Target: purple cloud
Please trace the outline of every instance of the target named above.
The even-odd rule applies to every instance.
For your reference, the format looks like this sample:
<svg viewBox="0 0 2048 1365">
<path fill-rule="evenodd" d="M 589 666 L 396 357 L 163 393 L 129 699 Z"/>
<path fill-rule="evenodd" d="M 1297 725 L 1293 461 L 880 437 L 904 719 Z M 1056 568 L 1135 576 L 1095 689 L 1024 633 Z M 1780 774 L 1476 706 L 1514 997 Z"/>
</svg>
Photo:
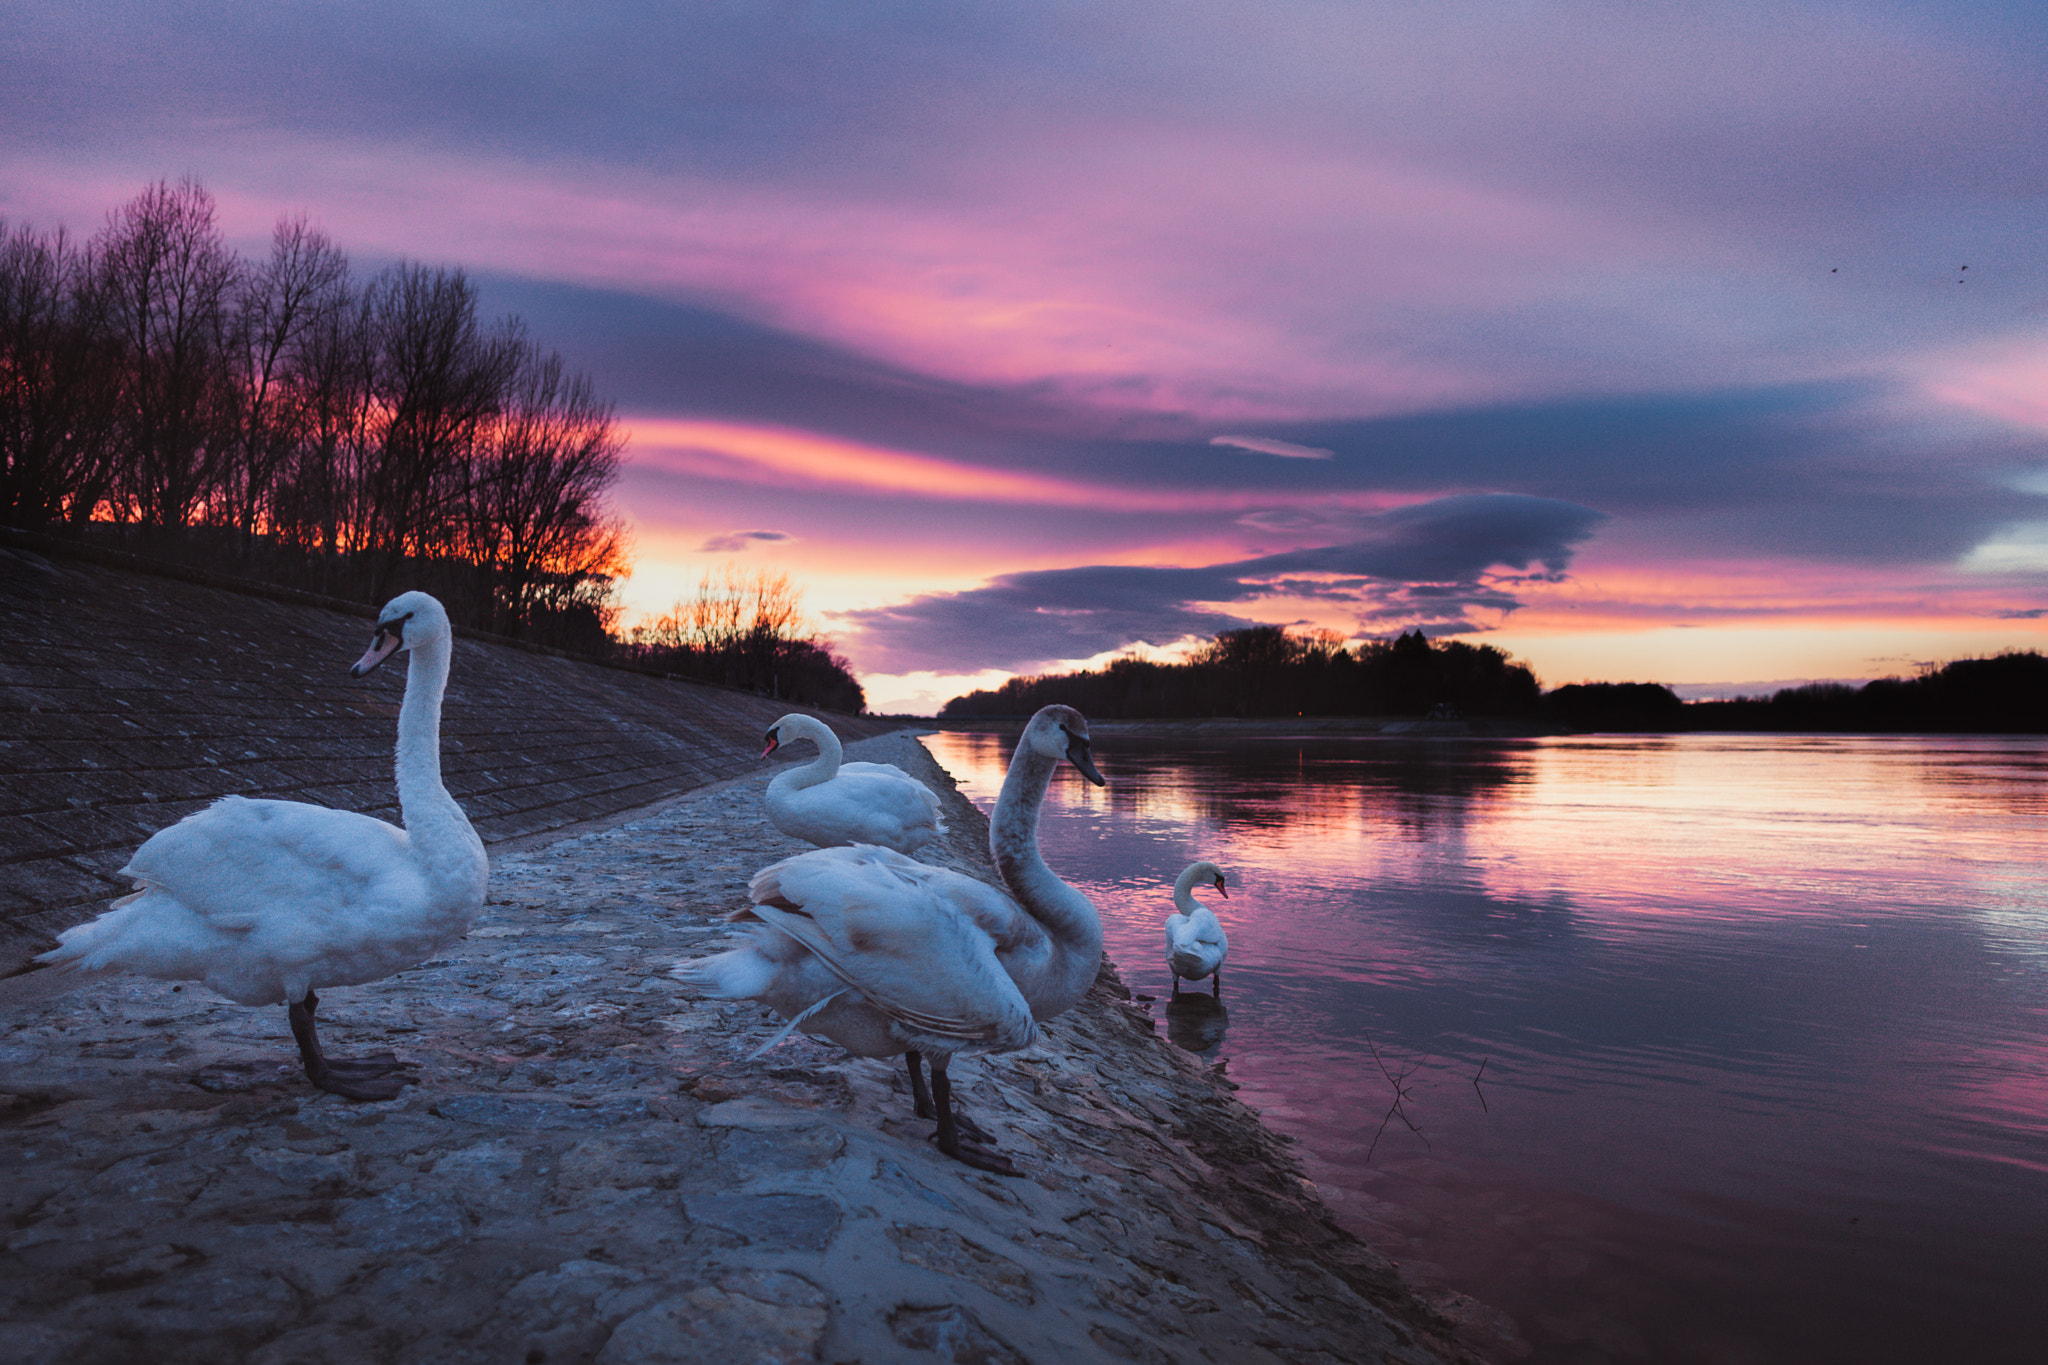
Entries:
<svg viewBox="0 0 2048 1365">
<path fill-rule="evenodd" d="M 922 596 L 895 606 L 842 613 L 843 643 L 862 666 L 877 672 L 1030 670 L 1144 643 L 1155 647 L 1252 623 L 1216 607 L 1282 597 L 1336 597 L 1355 603 L 1362 630 L 1418 625 L 1440 632 L 1473 629 L 1475 611 L 1512 611 L 1518 602 L 1487 576 L 1496 565 L 1553 579 L 1564 574 L 1574 548 L 1605 519 L 1603 514 L 1570 502 L 1508 494 L 1456 496 L 1356 518 L 1354 540 L 1199 568 L 1100 565 L 1005 574 L 978 590 Z"/>
<path fill-rule="evenodd" d="M 709 538 L 699 546 L 699 553 L 738 553 L 758 543 L 789 542 L 795 538 L 786 533 L 772 530 L 747 530 L 727 533 Z"/>
</svg>

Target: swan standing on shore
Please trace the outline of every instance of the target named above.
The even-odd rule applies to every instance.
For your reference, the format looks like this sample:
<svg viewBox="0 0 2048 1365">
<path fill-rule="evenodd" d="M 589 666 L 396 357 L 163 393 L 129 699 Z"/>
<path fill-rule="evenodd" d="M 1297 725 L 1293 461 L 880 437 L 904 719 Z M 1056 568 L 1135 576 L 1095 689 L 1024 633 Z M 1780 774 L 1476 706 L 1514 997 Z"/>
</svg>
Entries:
<svg viewBox="0 0 2048 1365">
<path fill-rule="evenodd" d="M 821 847 L 860 843 L 879 845 L 907 854 L 945 834 L 939 799 L 921 782 L 893 765 L 864 762 L 842 763 L 842 743 L 828 725 L 808 715 L 794 713 L 781 717 L 767 732 L 763 759 L 787 743 L 809 738 L 819 749 L 819 757 L 810 764 L 779 773 L 770 784 L 765 799 L 771 822 L 783 832 Z"/>
<path fill-rule="evenodd" d="M 1080 1000 L 1098 975 L 1103 929 L 1094 904 L 1051 872 L 1039 852 L 1036 825 L 1047 787 L 1062 757 L 1098 786 L 1104 781 L 1093 763 L 1086 721 L 1070 707 L 1051 706 L 1036 714 L 1019 741 L 991 821 L 990 848 L 1010 895 L 975 879 L 872 846 L 821 849 L 783 860 L 757 873 L 749 884 L 754 905 L 729 916 L 749 928 L 751 941 L 742 948 L 680 964 L 676 975 L 721 997 L 760 1000 L 791 1021 L 768 1045 L 798 1026 L 867 1058 L 905 1055 L 917 1114 L 937 1121 L 936 1143 L 943 1152 L 971 1166 L 1010 1176 L 1022 1173 L 954 1107 L 948 1069 L 955 1052 L 1013 1052 L 1035 1041 L 1036 1021 L 1052 1018 Z M 923 1053 L 932 1056 L 929 1093 L 921 1065 Z"/>
<path fill-rule="evenodd" d="M 388 1099 L 399 1093 L 398 1060 L 389 1053 L 354 1061 L 325 1057 L 316 1034 L 317 988 L 373 982 L 416 964 L 464 937 L 483 902 L 489 870 L 483 844 L 440 778 L 439 716 L 450 664 L 452 633 L 444 607 L 427 593 L 410 592 L 393 599 L 379 617 L 372 643 L 350 674 L 360 678 L 401 648 L 412 652 L 399 720 L 395 775 L 405 828 L 366 815 L 290 801 L 226 797 L 148 838 L 122 870 L 138 888 L 96 919 L 66 931 L 41 961 L 76 970 L 118 969 L 167 980 L 200 980 L 230 1000 L 249 1005 L 285 1003 L 307 1076 L 319 1088 L 356 1100 Z"/>
<path fill-rule="evenodd" d="M 1226 874 L 1212 862 L 1199 861 L 1188 866 L 1178 877 L 1174 890 L 1175 912 L 1165 920 L 1168 963 L 1173 974 L 1173 995 L 1178 995 L 1180 981 L 1213 976 L 1212 994 L 1220 997 L 1220 969 L 1228 952 L 1228 937 L 1213 911 L 1195 900 L 1191 892 L 1198 882 L 1212 882 L 1219 894 L 1227 899 Z"/>
</svg>

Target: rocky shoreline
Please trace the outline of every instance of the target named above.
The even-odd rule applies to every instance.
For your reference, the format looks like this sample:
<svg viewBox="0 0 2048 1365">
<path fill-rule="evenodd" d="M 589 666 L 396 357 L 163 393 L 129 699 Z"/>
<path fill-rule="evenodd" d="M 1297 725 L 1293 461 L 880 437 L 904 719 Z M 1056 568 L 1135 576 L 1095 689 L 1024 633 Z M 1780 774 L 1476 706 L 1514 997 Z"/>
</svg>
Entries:
<svg viewBox="0 0 2048 1365">
<path fill-rule="evenodd" d="M 494 846 L 491 902 L 474 932 L 442 960 L 326 999 L 322 1023 L 337 1054 L 393 1046 L 419 1077 L 397 1100 L 358 1105 L 312 1090 L 298 1073 L 281 1011 L 234 1007 L 199 987 L 111 977 L 63 992 L 44 972 L 0 981 L 0 1357 L 23 1362 L 306 1362 L 1027 1361 L 1467 1361 L 1449 1321 L 1405 1288 L 1392 1265 L 1337 1226 L 1282 1143 L 1197 1060 L 1171 1046 L 1107 965 L 1093 992 L 1026 1053 L 965 1060 L 955 1072 L 964 1101 L 1029 1173 L 1011 1180 L 958 1166 L 932 1150 L 897 1069 L 796 1036 L 753 1062 L 743 1060 L 771 1029 L 765 1009 L 697 997 L 669 973 L 675 960 L 718 948 L 753 869 L 800 848 L 761 817 L 765 772 L 692 790 L 654 809 Z M 852 746 L 854 756 L 906 765 L 944 793 L 954 834 L 932 859 L 987 877 L 986 823 L 910 736 L 894 734 Z"/>
</svg>

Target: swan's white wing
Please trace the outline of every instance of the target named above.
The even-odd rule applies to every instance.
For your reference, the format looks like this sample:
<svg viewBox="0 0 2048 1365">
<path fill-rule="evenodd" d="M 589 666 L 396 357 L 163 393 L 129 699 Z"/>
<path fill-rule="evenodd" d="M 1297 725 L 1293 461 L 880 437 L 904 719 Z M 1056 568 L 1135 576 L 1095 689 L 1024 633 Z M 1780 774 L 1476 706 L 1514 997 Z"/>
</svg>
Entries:
<svg viewBox="0 0 2048 1365">
<path fill-rule="evenodd" d="M 750 913 L 798 943 L 878 1010 L 918 1036 L 1003 1050 L 1028 1046 L 1036 1034 L 1028 1006 L 995 955 L 995 942 L 978 925 L 972 906 L 1000 894 L 971 878 L 919 863 L 885 848 L 858 846 L 820 850 L 784 860 L 758 872 L 749 884 L 755 907 Z"/>
<path fill-rule="evenodd" d="M 892 767 L 862 764 L 844 766 L 833 781 L 816 790 L 838 788 L 849 799 L 863 807 L 886 812 L 906 825 L 939 824 L 940 804 L 937 797 L 920 782 Z M 876 771 L 855 771 L 864 768 Z"/>
<path fill-rule="evenodd" d="M 772 820 L 784 831 L 822 846 L 856 843 L 878 844 L 906 852 L 946 833 L 938 799 L 928 788 L 894 767 L 866 763 L 845 765 L 836 777 L 812 787 L 784 791 L 771 784 L 768 803 Z"/>
<path fill-rule="evenodd" d="M 371 907 L 424 904 L 430 898 L 421 873 L 411 857 L 405 831 L 369 816 L 295 802 L 245 799 L 231 795 L 150 837 L 121 872 L 143 884 L 163 889 L 195 915 L 220 930 L 246 930 L 287 915 L 317 919 L 352 917 Z"/>
<path fill-rule="evenodd" d="M 866 761 L 843 762 L 838 769 L 839 775 L 852 774 L 873 774 L 923 787 L 923 784 L 896 765 L 875 763 Z"/>
</svg>

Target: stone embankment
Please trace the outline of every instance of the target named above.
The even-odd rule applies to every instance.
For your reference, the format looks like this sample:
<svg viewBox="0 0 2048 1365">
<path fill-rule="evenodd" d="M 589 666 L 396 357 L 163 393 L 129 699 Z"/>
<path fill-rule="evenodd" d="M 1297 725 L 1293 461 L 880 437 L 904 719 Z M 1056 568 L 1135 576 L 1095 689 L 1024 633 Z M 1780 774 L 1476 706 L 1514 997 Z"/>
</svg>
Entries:
<svg viewBox="0 0 2048 1365">
<path fill-rule="evenodd" d="M 98 563 L 76 551 L 44 554 L 0 533 L 0 975 L 14 969 L 127 885 L 114 875 L 146 836 L 227 793 L 288 798 L 398 818 L 392 765 L 395 717 L 405 684 L 402 660 L 358 681 L 347 672 L 368 642 L 374 611 L 292 593 L 239 590 Z M 790 707 L 770 697 L 648 676 L 470 635 L 459 643 L 442 732 L 446 781 L 488 843 L 633 809 L 754 767 L 765 728 Z M 872 736 L 895 726 L 872 718 L 829 717 L 844 739 Z"/>
<path fill-rule="evenodd" d="M 621 674 L 615 688 L 540 655 L 483 664 L 465 644 L 448 710 L 450 769 L 481 751 L 480 774 L 543 770 L 523 785 L 475 779 L 465 798 L 481 825 L 537 824 L 493 844 L 490 901 L 473 932 L 446 955 L 388 980 L 324 994 L 323 1036 L 336 1056 L 392 1048 L 417 1078 L 396 1100 L 355 1104 L 312 1089 L 299 1072 L 282 1009 L 236 1007 L 201 986 L 33 972 L 0 982 L 0 1360 L 51 1365 L 375 1362 L 1410 1362 L 1469 1361 L 1447 1322 L 1333 1220 L 1287 1151 L 1227 1084 L 1160 1036 L 1107 966 L 1090 998 L 1046 1027 L 1033 1049 L 954 1068 L 964 1104 L 1028 1173 L 1020 1180 L 975 1171 L 939 1156 L 895 1066 L 850 1058 L 800 1035 L 749 1061 L 776 1021 L 751 1004 L 699 999 L 672 965 L 729 941 L 728 912 L 763 863 L 803 849 L 768 826 L 760 804 L 768 773 L 752 764 L 764 720 L 736 711 L 705 730 L 697 772 L 747 771 L 606 819 L 559 827 L 581 784 L 611 781 L 635 754 L 680 766 L 690 722 L 671 719 L 635 689 L 664 685 Z M 130 701 L 71 744 L 98 762 L 112 794 L 164 790 L 153 817 L 210 793 L 171 794 L 178 755 L 200 747 L 218 766 L 280 762 L 261 790 L 309 790 L 278 760 L 243 756 L 277 736 L 298 736 L 290 762 L 336 762 L 324 726 L 379 731 L 354 781 L 371 809 L 387 781 L 395 688 L 363 695 L 294 662 L 334 653 L 345 670 L 365 622 L 50 565 L 60 584 L 128 595 L 139 625 L 104 615 L 42 612 L 62 651 L 149 640 L 134 680 L 108 662 L 96 682 Z M 856 755 L 915 770 L 941 792 L 954 828 L 936 861 L 987 878 L 986 823 L 910 736 L 856 743 Z M 618 736 L 611 779 L 601 761 L 556 778 L 547 760 L 484 731 L 470 706 L 530 718 L 534 747 Z M 136 737 L 122 723 L 188 688 L 186 735 Z M 218 725 L 206 718 L 202 684 L 238 699 Z M 32 715 L 62 715 L 64 697 L 46 690 Z"/>
</svg>

